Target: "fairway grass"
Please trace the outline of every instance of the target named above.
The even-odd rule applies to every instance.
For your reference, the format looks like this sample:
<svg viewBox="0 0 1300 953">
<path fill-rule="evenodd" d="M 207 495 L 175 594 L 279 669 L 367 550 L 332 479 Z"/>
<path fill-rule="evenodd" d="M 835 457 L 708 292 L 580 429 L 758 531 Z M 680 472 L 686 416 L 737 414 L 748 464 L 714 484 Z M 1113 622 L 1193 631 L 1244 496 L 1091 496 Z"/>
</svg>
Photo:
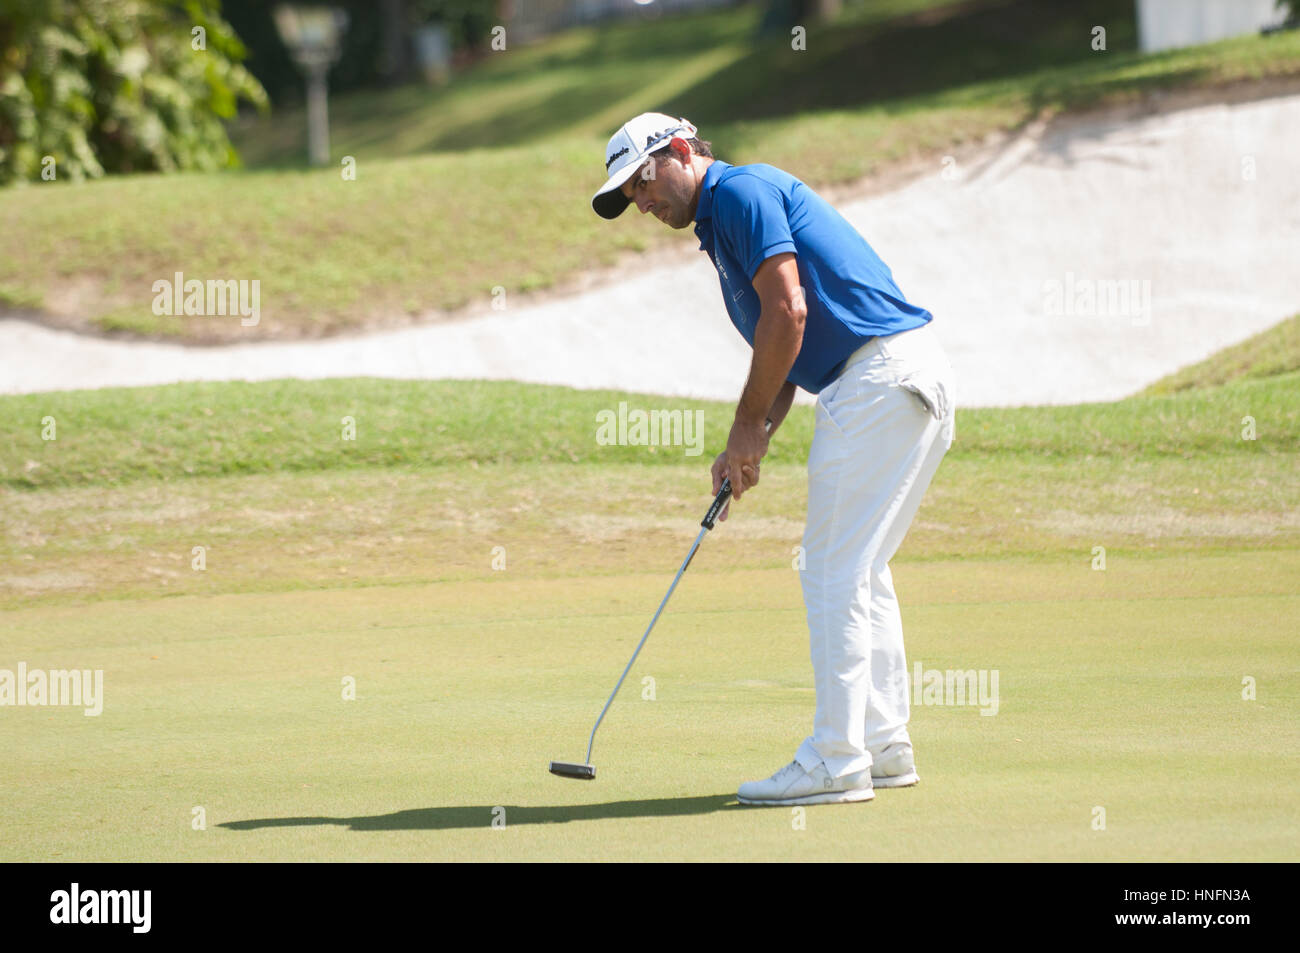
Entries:
<svg viewBox="0 0 1300 953">
<path fill-rule="evenodd" d="M 477 581 L 493 578 L 498 546 L 509 575 L 533 578 L 588 578 L 674 568 L 680 561 L 710 500 L 705 466 L 531 465 L 476 467 L 468 464 L 423 471 L 404 469 L 318 474 L 198 479 L 177 484 L 137 483 L 109 492 L 94 487 L 0 494 L 0 609 L 97 603 L 104 600 Z M 1051 461 L 1001 461 L 997 466 L 956 456 L 945 461 L 899 556 L 907 562 L 1000 556 L 1090 565 L 1095 547 L 1104 547 L 1110 560 L 1144 555 L 1300 548 L 1300 520 L 1295 457 L 1261 456 L 1257 459 L 1223 458 L 1198 467 L 1181 460 L 1094 463 L 1091 470 Z M 725 566 L 755 570 L 789 567 L 802 537 L 806 473 L 795 464 L 765 465 L 762 484 L 708 542 Z M 195 547 L 203 547 L 203 570 L 194 569 Z"/>
<path fill-rule="evenodd" d="M 425 469 L 457 464 L 508 465 L 540 463 L 705 466 L 724 443 L 735 411 L 732 403 L 509 382 L 461 381 L 406 381 L 357 378 L 315 381 L 221 382 L 0 396 L 0 488 L 115 487 L 138 481 L 182 482 L 202 477 L 354 471 L 406 467 Z M 1176 458 L 1212 467 L 1224 459 L 1252 460 L 1293 458 L 1300 450 L 1300 371 L 1164 395 L 1110 402 L 1035 408 L 958 408 L 957 438 L 949 458 L 968 457 L 989 463 L 992 473 L 1005 462 L 1034 460 L 1061 465 L 1089 464 L 1076 476 L 1088 481 L 1098 466 Z M 671 410 L 697 414 L 701 442 L 689 448 L 678 427 L 675 439 L 653 446 L 597 442 L 598 414 L 612 411 L 625 401 L 631 410 Z M 803 464 L 813 435 L 813 408 L 793 407 L 764 462 Z M 1256 439 L 1243 439 L 1243 417 L 1255 420 Z M 355 433 L 344 439 L 349 419 Z"/>
<path fill-rule="evenodd" d="M 7 708 L 0 747 L 9 778 L 0 825 L 0 860 L 367 860 L 1293 860 L 1300 846 L 1300 696 L 1293 636 L 1300 624 L 1296 552 L 1116 560 L 1101 573 L 1076 560 L 952 559 L 897 566 L 911 665 L 998 672 L 997 714 L 972 706 L 915 705 L 911 726 L 922 784 L 879 793 L 871 804 L 816 806 L 805 811 L 738 807 L 735 786 L 784 765 L 810 726 L 814 702 L 797 574 L 790 569 L 729 570 L 709 539 L 596 737 L 594 783 L 561 780 L 547 773 L 548 760 L 582 760 L 590 726 L 667 584 L 672 565 L 600 578 L 519 579 L 507 570 L 483 582 L 119 601 L 85 609 L 46 607 L 8 612 L 0 622 L 6 665 L 103 668 L 105 702 L 98 718 L 70 708 Z M 347 677 L 355 679 L 356 700 L 342 698 Z M 1258 697 L 1242 700 L 1247 676 Z"/>
<path fill-rule="evenodd" d="M 702 444 L 693 458 L 680 446 L 601 446 L 595 439 L 597 414 L 626 400 L 633 409 L 663 407 L 664 397 L 511 383 L 339 380 L 206 384 L 1 397 L 0 419 L 11 422 L 0 445 L 0 608 L 126 598 L 477 580 L 492 572 L 493 548 L 502 546 L 510 573 L 541 577 L 617 574 L 676 564 L 709 501 L 708 463 L 723 443 L 733 408 L 720 402 L 673 400 L 672 407 L 702 414 Z M 1169 553 L 1300 548 L 1300 374 L 1290 373 L 1165 396 L 1065 407 L 958 410 L 957 437 L 900 556 L 906 560 L 1007 556 L 1088 561 L 1098 545 L 1113 553 Z M 802 533 L 812 409 L 794 407 L 765 458 L 763 485 L 737 507 L 738 518 L 710 542 L 737 568 L 766 569 L 789 564 Z M 356 440 L 342 440 L 345 416 L 356 424 Z M 56 421 L 56 440 L 42 440 L 47 418 Z M 1243 439 L 1243 419 L 1253 419 L 1256 439 Z M 204 569 L 194 570 L 195 547 L 203 547 Z"/>
</svg>

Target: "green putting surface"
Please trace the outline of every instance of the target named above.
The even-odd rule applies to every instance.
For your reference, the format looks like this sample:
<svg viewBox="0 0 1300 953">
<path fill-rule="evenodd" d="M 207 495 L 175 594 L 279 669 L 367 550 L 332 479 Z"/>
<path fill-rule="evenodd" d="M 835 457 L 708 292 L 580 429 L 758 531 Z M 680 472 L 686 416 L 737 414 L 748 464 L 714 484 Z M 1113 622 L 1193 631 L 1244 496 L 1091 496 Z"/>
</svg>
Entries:
<svg viewBox="0 0 1300 953">
<path fill-rule="evenodd" d="M 793 809 L 745 808 L 734 801 L 736 785 L 780 768 L 809 729 L 814 703 L 797 574 L 793 569 L 730 570 L 705 543 L 596 737 L 596 781 L 577 785 L 547 773 L 548 760 L 581 761 L 592 724 L 670 578 L 673 567 L 601 577 L 512 578 L 507 571 L 485 581 L 149 599 L 15 609 L 0 619 L 0 667 L 103 669 L 103 712 L 93 717 L 69 706 L 0 708 L 8 806 L 0 815 L 0 860 L 820 860 L 1288 860 L 1300 849 L 1300 693 L 1293 633 L 1300 629 L 1300 555 L 1291 550 L 1116 559 L 1098 572 L 1086 560 L 940 559 L 895 566 L 912 667 L 997 674 L 997 704 L 932 704 L 922 682 L 911 719 L 921 785 L 878 792 L 874 802 Z"/>
</svg>

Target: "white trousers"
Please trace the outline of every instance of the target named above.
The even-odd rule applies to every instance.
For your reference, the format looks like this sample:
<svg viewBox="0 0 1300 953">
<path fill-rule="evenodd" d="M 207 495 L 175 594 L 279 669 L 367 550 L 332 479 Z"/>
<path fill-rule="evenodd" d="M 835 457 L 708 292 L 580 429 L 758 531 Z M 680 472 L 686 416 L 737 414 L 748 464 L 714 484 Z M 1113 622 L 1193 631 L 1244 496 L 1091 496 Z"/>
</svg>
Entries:
<svg viewBox="0 0 1300 953">
<path fill-rule="evenodd" d="M 873 754 L 892 743 L 908 741 L 909 689 L 900 614 L 888 563 L 904 538 L 922 498 L 954 436 L 954 385 L 951 367 L 928 324 L 915 330 L 873 339 L 851 357 L 843 373 L 818 396 L 814 437 L 808 463 L 808 513 L 803 543 L 806 564 L 801 574 L 816 691 L 816 713 L 812 735 L 804 741 L 794 758 L 809 772 L 822 761 L 833 778 L 871 767 Z"/>
</svg>

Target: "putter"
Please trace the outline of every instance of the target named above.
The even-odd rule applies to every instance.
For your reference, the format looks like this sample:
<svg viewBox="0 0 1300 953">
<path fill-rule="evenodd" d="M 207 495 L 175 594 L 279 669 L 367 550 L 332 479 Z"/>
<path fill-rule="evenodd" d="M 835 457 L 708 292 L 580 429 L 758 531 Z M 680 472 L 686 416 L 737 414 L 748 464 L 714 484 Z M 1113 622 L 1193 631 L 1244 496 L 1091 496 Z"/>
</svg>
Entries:
<svg viewBox="0 0 1300 953">
<path fill-rule="evenodd" d="M 594 780 L 596 768 L 590 762 L 596 733 L 603 719 L 680 579 L 689 565 L 707 532 L 713 528 L 715 522 L 731 495 L 731 486 L 729 478 L 724 478 L 722 486 L 701 523 L 702 528 L 660 605 L 600 714 L 591 732 L 585 763 L 550 762 L 549 771 L 557 776 L 574 779 Z M 765 426 L 771 431 L 771 420 Z"/>
</svg>

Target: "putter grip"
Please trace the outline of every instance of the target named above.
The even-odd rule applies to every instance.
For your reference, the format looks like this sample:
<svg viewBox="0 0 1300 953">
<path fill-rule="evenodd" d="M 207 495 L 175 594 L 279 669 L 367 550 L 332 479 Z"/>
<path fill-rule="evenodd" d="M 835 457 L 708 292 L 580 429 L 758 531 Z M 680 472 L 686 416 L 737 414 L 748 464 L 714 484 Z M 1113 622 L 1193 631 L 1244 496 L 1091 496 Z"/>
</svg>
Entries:
<svg viewBox="0 0 1300 953">
<path fill-rule="evenodd" d="M 701 523 L 702 527 L 709 530 L 713 529 L 717 518 L 728 501 L 731 495 L 731 484 L 728 476 L 724 481 L 717 495 Z M 765 422 L 765 429 L 770 435 L 774 422 L 769 417 Z"/>
<path fill-rule="evenodd" d="M 714 529 L 715 522 L 731 495 L 731 486 L 729 478 L 725 478 L 722 486 L 701 523 L 703 527 L 709 530 Z"/>
</svg>

